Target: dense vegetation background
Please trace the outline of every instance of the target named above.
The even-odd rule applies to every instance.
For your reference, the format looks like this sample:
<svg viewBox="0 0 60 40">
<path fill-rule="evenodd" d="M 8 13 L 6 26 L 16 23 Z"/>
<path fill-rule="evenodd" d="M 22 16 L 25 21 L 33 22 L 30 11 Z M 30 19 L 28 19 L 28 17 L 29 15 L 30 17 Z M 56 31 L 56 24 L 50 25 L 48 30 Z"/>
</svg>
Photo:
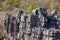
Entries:
<svg viewBox="0 0 60 40">
<path fill-rule="evenodd" d="M 15 9 L 15 8 L 22 9 L 26 12 L 29 8 L 29 11 L 37 7 L 43 7 L 48 8 L 52 10 L 53 9 L 60 11 L 60 6 L 59 8 L 60 4 L 59 6 L 60 2 L 60 0 L 0 0 L 0 11 L 11 11 Z M 32 6 L 33 6 L 33 7 L 32 8 Z"/>
</svg>

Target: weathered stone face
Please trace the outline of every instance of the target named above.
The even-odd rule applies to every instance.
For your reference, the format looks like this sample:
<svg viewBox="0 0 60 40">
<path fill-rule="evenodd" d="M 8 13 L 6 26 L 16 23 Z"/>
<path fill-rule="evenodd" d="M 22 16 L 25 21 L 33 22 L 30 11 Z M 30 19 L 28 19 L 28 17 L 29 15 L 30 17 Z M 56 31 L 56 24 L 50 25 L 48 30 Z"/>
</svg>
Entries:
<svg viewBox="0 0 60 40">
<path fill-rule="evenodd" d="M 9 19 L 12 20 L 11 23 L 14 23 L 10 25 L 13 25 L 13 26 L 10 27 L 13 27 L 12 31 L 14 29 L 13 33 L 9 33 L 9 34 L 7 34 L 7 38 L 6 39 L 10 39 L 10 40 L 13 39 L 13 38 L 10 37 L 14 37 L 15 40 L 17 39 L 17 40 L 24 40 L 25 39 L 25 40 L 53 40 L 54 39 L 55 40 L 56 39 L 57 40 L 57 39 L 60 39 L 59 37 L 60 37 L 59 33 L 60 34 L 60 29 L 55 27 L 57 25 L 60 23 L 58 22 L 58 24 L 57 24 L 57 20 L 59 20 L 60 22 L 59 17 L 56 16 L 59 15 L 60 16 L 59 14 L 54 14 L 50 16 L 49 15 L 46 15 L 44 14 L 45 16 L 44 16 L 41 14 L 41 11 L 38 12 L 39 13 L 39 15 L 37 15 L 33 13 L 32 14 L 22 14 L 20 20 L 18 20 L 18 17 L 16 17 L 16 19 L 15 18 Z M 46 13 L 44 12 L 46 10 L 44 9 L 43 13 Z M 21 23 L 17 26 L 17 23 Z M 16 32 L 17 29 L 19 32 Z M 13 36 L 11 36 L 11 34 L 13 34 Z M 31 25 L 33 25 L 32 27 Z M 54 25 L 53 27 L 52 25 Z M 9 37 L 8 35 L 10 35 Z M 49 25 L 47 26 L 47 25 Z M 32 15 L 33 14 L 33 15 Z M 58 18 L 58 19 L 57 19 Z M 56 21 L 55 20 L 56 20 Z M 13 25 L 14 24 L 14 25 Z M 18 27 L 19 26 L 19 27 Z M 59 26 L 58 26 L 59 27 Z M 18 27 L 18 28 L 17 28 Z M 9 30 L 9 29 L 8 29 Z M 19 30 L 18 29 L 19 29 Z"/>
</svg>

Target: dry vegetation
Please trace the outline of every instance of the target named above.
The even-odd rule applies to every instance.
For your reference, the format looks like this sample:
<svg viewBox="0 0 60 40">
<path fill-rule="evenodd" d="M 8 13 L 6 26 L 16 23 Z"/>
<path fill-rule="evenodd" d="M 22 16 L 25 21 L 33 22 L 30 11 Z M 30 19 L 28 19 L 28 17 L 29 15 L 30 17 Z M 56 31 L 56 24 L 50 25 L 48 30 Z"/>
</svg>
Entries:
<svg viewBox="0 0 60 40">
<path fill-rule="evenodd" d="M 2 0 L 3 1 L 0 1 L 1 2 L 0 5 L 0 9 L 3 11 L 11 11 L 16 8 L 23 9 L 25 12 L 29 6 L 34 3 L 34 5 L 36 5 L 38 7 L 43 7 L 53 9 L 59 10 L 60 12 L 60 8 L 59 5 L 60 7 L 59 3 L 60 5 L 60 0 L 12 0 L 8 1 L 10 0 L 4 0 L 6 1 Z"/>
</svg>

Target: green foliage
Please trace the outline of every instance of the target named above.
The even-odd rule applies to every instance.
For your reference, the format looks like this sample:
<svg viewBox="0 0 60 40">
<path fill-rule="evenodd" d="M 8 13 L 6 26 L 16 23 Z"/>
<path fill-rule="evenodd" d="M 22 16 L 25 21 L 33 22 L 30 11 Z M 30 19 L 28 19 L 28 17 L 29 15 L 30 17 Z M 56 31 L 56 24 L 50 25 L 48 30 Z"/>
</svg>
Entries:
<svg viewBox="0 0 60 40">
<path fill-rule="evenodd" d="M 50 3 L 51 2 L 55 0 L 46 0 L 46 3 Z"/>
<path fill-rule="evenodd" d="M 0 11 L 4 10 L 2 9 L 4 8 L 0 7 Z"/>
<path fill-rule="evenodd" d="M 10 5 L 12 6 L 13 2 L 13 0 L 4 0 L 2 3 L 3 6 L 2 6 L 4 10 L 7 10 Z"/>
<path fill-rule="evenodd" d="M 4 10 L 8 10 L 10 9 L 8 8 L 19 7 L 19 0 L 5 0 L 2 2 L 2 6 Z"/>
<path fill-rule="evenodd" d="M 33 4 L 31 5 L 27 8 L 26 13 L 31 13 L 34 8 L 35 10 L 36 6 Z"/>
<path fill-rule="evenodd" d="M 3 2 L 4 5 L 12 4 L 13 2 L 13 0 L 6 0 L 4 1 Z"/>
<path fill-rule="evenodd" d="M 19 7 L 19 0 L 14 0 L 13 5 L 15 7 Z"/>
<path fill-rule="evenodd" d="M 20 0 L 7 0 L 3 1 L 3 4 L 1 5 L 7 6 L 5 5 L 10 5 L 17 6 L 19 1 Z"/>
</svg>

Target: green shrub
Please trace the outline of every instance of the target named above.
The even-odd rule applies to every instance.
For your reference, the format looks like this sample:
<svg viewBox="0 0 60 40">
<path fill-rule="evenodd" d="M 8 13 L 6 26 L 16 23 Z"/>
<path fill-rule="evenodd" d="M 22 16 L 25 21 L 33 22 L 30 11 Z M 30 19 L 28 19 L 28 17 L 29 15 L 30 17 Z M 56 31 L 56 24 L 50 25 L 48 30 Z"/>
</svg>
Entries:
<svg viewBox="0 0 60 40">
<path fill-rule="evenodd" d="M 4 2 L 3 0 L 3 5 L 6 6 L 7 5 L 11 5 L 15 7 L 18 7 L 19 5 L 19 0 L 5 0 Z"/>
<path fill-rule="evenodd" d="M 0 11 L 2 11 L 4 9 L 0 7 Z"/>
<path fill-rule="evenodd" d="M 31 5 L 27 8 L 26 13 L 31 13 L 34 8 L 35 10 L 36 6 L 33 4 Z"/>
<path fill-rule="evenodd" d="M 19 5 L 19 0 L 14 0 L 13 5 L 15 7 L 19 7 L 20 3 Z"/>
<path fill-rule="evenodd" d="M 7 0 L 3 1 L 4 6 L 5 5 L 14 3 L 13 2 L 13 0 Z"/>
</svg>

